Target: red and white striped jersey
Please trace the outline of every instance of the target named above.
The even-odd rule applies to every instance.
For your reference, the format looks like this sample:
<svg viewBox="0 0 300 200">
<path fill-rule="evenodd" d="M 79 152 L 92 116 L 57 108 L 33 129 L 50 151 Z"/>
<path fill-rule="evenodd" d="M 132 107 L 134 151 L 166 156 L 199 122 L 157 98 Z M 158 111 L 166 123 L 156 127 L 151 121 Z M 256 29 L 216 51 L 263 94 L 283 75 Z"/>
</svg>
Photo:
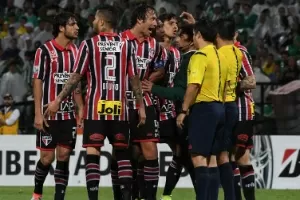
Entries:
<svg viewBox="0 0 300 200">
<path fill-rule="evenodd" d="M 47 104 L 54 100 L 59 94 L 62 90 L 69 77 L 74 65 L 78 50 L 74 44 L 70 44 L 67 48 L 60 46 L 54 39 L 47 42 L 36 50 L 33 71 L 33 79 L 39 79 L 43 81 L 43 93 L 42 106 Z M 60 105 L 60 107 L 56 115 L 47 119 L 49 120 L 67 120 L 75 118 L 75 107 L 74 102 L 73 95 L 69 95 Z"/>
<path fill-rule="evenodd" d="M 87 90 L 86 101 L 84 112 L 84 118 L 94 120 L 111 120 L 128 121 L 128 114 L 126 104 L 126 88 L 128 80 L 127 76 L 130 77 L 137 75 L 136 68 L 136 62 L 134 48 L 130 41 L 122 38 L 115 33 L 100 33 L 100 34 L 82 42 L 79 49 L 79 53 L 75 63 L 74 72 L 87 76 Z"/>
<path fill-rule="evenodd" d="M 167 62 L 166 67 L 165 81 L 164 86 L 172 88 L 174 85 L 174 78 L 178 71 L 179 71 L 180 61 L 180 53 L 178 49 L 172 46 L 171 46 L 169 50 L 169 54 Z M 159 101 L 160 109 L 159 116 L 159 120 L 162 121 L 174 118 L 176 117 L 175 105 L 173 101 L 172 100 L 164 99 L 160 98 Z"/>
<path fill-rule="evenodd" d="M 140 80 L 148 79 L 151 72 L 153 72 L 155 69 L 164 67 L 165 65 L 167 55 L 165 55 L 165 52 L 155 38 L 149 37 L 140 43 L 130 30 L 126 30 L 120 34 L 121 37 L 127 40 L 131 41 L 135 48 L 136 57 L 137 71 L 138 75 L 140 76 Z M 128 86 L 127 96 L 128 106 L 131 109 L 137 109 L 136 102 L 130 85 L 126 85 Z M 153 100 L 148 92 L 143 93 L 144 99 L 145 106 L 149 106 L 153 105 Z"/>
<path fill-rule="evenodd" d="M 237 97 L 237 101 L 239 112 L 239 121 L 254 120 L 255 114 L 254 106 L 255 106 L 251 90 L 246 90 L 244 91 L 239 93 Z M 252 68 L 252 61 L 251 57 L 248 52 L 247 49 L 238 42 L 234 45 L 240 49 L 243 55 L 242 63 L 242 67 L 241 69 L 238 77 L 239 81 L 244 79 L 245 77 L 254 75 Z"/>
</svg>

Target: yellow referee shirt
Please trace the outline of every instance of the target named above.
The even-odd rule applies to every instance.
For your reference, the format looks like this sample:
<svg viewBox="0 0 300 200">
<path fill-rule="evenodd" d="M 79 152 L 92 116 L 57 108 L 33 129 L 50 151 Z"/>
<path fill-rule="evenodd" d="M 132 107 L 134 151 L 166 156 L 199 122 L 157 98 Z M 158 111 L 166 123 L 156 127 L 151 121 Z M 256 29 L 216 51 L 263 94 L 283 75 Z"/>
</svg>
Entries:
<svg viewBox="0 0 300 200">
<path fill-rule="evenodd" d="M 236 92 L 237 80 L 241 67 L 242 63 L 242 59 L 243 55 L 241 51 L 236 47 L 233 45 L 226 45 L 222 47 L 217 50 L 222 53 L 225 57 L 229 66 L 228 73 L 228 79 L 229 83 L 226 88 L 226 102 L 231 102 L 236 100 Z"/>
<path fill-rule="evenodd" d="M 191 58 L 188 68 L 188 84 L 198 84 L 202 86 L 196 98 L 196 103 L 200 102 L 204 102 L 223 101 L 223 91 L 228 74 L 228 69 L 227 62 L 224 56 L 218 53 L 214 45 L 208 45 L 201 49 L 196 52 Z"/>
</svg>

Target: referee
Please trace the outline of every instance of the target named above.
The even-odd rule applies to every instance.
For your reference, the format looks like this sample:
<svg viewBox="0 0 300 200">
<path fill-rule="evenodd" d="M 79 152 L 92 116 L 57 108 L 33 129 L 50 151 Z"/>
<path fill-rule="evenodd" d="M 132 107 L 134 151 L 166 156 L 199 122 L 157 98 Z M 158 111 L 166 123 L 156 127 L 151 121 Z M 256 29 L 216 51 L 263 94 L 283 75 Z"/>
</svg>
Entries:
<svg viewBox="0 0 300 200">
<path fill-rule="evenodd" d="M 234 185 L 233 173 L 231 165 L 229 162 L 229 156 L 228 152 L 232 149 L 233 141 L 233 131 L 238 121 L 238 108 L 236 102 L 236 96 L 237 78 L 240 72 L 242 63 L 243 54 L 238 48 L 234 46 L 234 42 L 233 40 L 235 33 L 236 29 L 234 20 L 231 18 L 224 19 L 220 19 L 216 21 L 215 26 L 217 32 L 216 43 L 219 52 L 223 54 L 226 57 L 229 68 L 228 71 L 228 77 L 226 85 L 226 96 L 224 105 L 225 109 L 225 122 L 223 135 L 223 139 L 220 144 L 221 152 L 218 157 L 218 163 L 220 174 L 220 179 L 222 187 L 223 187 L 225 200 L 235 200 Z"/>
<path fill-rule="evenodd" d="M 219 148 L 216 141 L 221 134 L 225 119 L 223 101 L 225 83 L 227 79 L 227 73 L 228 69 L 225 57 L 219 54 L 213 43 L 216 38 L 216 30 L 205 20 L 201 19 L 194 25 L 194 44 L 198 50 L 191 58 L 188 68 L 188 85 L 185 93 L 184 100 L 181 111 L 177 118 L 177 125 L 181 128 L 191 105 L 193 105 L 190 112 L 188 128 L 189 140 L 189 147 L 192 157 L 192 161 L 195 169 L 196 183 L 196 200 L 206 200 L 209 198 L 212 200 L 218 200 L 219 176 L 216 159 L 215 155 L 219 153 Z"/>
</svg>

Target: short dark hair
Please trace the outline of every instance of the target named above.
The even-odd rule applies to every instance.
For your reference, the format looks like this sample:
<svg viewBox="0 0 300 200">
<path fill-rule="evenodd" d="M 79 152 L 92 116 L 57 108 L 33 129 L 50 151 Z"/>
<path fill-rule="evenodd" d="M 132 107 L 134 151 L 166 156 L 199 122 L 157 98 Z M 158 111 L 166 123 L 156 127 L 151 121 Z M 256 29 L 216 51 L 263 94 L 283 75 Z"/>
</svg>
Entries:
<svg viewBox="0 0 300 200">
<path fill-rule="evenodd" d="M 216 38 L 216 31 L 212 23 L 208 20 L 204 18 L 202 18 L 198 20 L 194 26 L 194 31 L 196 35 L 199 31 L 205 41 L 210 42 L 214 42 Z"/>
<path fill-rule="evenodd" d="M 170 21 L 172 19 L 177 19 L 177 16 L 173 13 L 166 13 L 161 15 L 157 18 L 163 23 L 166 21 Z"/>
<path fill-rule="evenodd" d="M 180 28 L 180 35 L 186 34 L 188 36 L 188 40 L 191 41 L 193 41 L 193 25 L 187 24 L 183 24 Z"/>
<path fill-rule="evenodd" d="M 143 3 L 143 4 L 138 5 L 133 11 L 131 17 L 131 27 L 134 27 L 136 24 L 138 20 L 145 20 L 146 18 L 146 16 L 147 12 L 152 11 L 156 12 L 154 8 L 154 7 L 148 5 Z"/>
<path fill-rule="evenodd" d="M 113 6 L 109 5 L 104 5 L 102 6 L 97 9 L 97 13 L 95 14 L 101 14 L 101 16 L 105 18 L 105 20 L 109 25 L 110 23 L 111 28 L 115 29 L 117 27 L 118 23 L 118 13 L 117 11 Z"/>
<path fill-rule="evenodd" d="M 221 18 L 215 22 L 215 28 L 218 35 L 219 33 L 220 38 L 226 40 L 233 40 L 233 39 L 235 35 L 236 29 L 235 22 L 233 18 Z"/>
<path fill-rule="evenodd" d="M 60 26 L 66 26 L 68 22 L 69 19 L 71 18 L 76 19 L 76 17 L 73 13 L 67 12 L 63 12 L 58 14 L 54 17 L 53 28 L 53 32 L 52 32 L 54 37 L 57 37 L 60 31 L 60 29 L 59 31 Z"/>
</svg>

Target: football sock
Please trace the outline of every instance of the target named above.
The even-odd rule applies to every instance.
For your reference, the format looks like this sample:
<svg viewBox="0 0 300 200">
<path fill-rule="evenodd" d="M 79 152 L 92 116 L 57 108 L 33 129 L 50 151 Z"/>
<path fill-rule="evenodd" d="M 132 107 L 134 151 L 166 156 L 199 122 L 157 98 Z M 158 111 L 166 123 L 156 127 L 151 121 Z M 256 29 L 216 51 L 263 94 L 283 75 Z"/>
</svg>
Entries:
<svg viewBox="0 0 300 200">
<path fill-rule="evenodd" d="M 154 159 L 156 160 L 145 160 L 144 163 L 144 177 L 146 188 L 147 198 L 145 199 L 150 200 L 156 200 L 157 189 L 159 177 L 159 166 L 158 159 Z"/>
<path fill-rule="evenodd" d="M 196 186 L 196 191 L 197 189 L 196 196 L 196 200 L 204 200 L 208 199 L 209 180 L 209 172 L 207 167 L 201 166 L 195 168 Z"/>
<path fill-rule="evenodd" d="M 69 161 L 57 161 L 56 168 L 54 173 L 55 185 L 55 200 L 64 200 L 65 195 L 66 191 L 66 188 L 68 184 L 69 176 Z"/>
<path fill-rule="evenodd" d="M 208 167 L 209 175 L 209 199 L 212 200 L 218 200 L 218 196 L 220 183 L 220 176 L 218 167 L 210 167 L 209 169 Z"/>
<path fill-rule="evenodd" d="M 171 195 L 171 194 L 175 187 L 180 177 L 182 169 L 182 165 L 180 163 L 179 157 L 178 157 L 174 155 L 173 158 L 173 159 L 169 166 L 166 178 L 166 181 L 164 189 L 163 195 Z"/>
<path fill-rule="evenodd" d="M 111 175 L 113 191 L 114 200 L 122 200 L 122 197 L 120 185 L 118 177 L 118 164 L 116 160 L 114 159 L 112 159 L 111 162 Z"/>
<path fill-rule="evenodd" d="M 98 194 L 100 178 L 100 156 L 96 155 L 86 155 L 86 184 L 89 200 L 98 200 Z"/>
<path fill-rule="evenodd" d="M 144 174 L 144 162 L 146 161 L 142 160 L 144 161 L 140 161 L 138 162 L 137 177 L 137 186 L 138 184 L 137 189 L 139 194 L 139 198 L 141 199 L 145 199 L 146 197 L 146 188 Z"/>
<path fill-rule="evenodd" d="M 35 184 L 34 193 L 42 195 L 43 191 L 43 185 L 46 178 L 50 169 L 50 165 L 48 166 L 43 165 L 41 161 L 39 160 L 36 167 L 35 174 Z"/>
<path fill-rule="evenodd" d="M 236 166 L 236 162 L 231 162 L 233 172 L 234 176 L 234 183 L 235 199 L 238 200 L 242 200 L 241 187 L 241 180 L 240 171 L 237 165 Z"/>
<path fill-rule="evenodd" d="M 131 161 L 133 177 L 132 186 L 132 195 L 133 199 L 137 199 L 139 196 L 138 184 L 137 177 L 137 160 L 132 159 Z M 143 180 L 143 175 L 142 178 Z"/>
<path fill-rule="evenodd" d="M 123 200 L 131 200 L 131 195 L 132 173 L 132 169 L 129 153 L 126 149 L 122 149 L 120 150 L 116 150 L 115 153 L 116 158 L 118 167 L 118 176 L 122 194 Z"/>
<path fill-rule="evenodd" d="M 231 163 L 225 163 L 219 166 L 220 178 L 221 184 L 223 188 L 224 192 L 224 199 L 227 200 L 235 200 L 234 183 L 234 178 L 232 168 L 230 164 Z"/>
<path fill-rule="evenodd" d="M 245 166 L 239 166 L 241 174 L 242 180 L 242 185 L 244 196 L 246 200 L 255 200 L 255 175 L 254 170 L 252 165 L 247 165 Z"/>
</svg>

